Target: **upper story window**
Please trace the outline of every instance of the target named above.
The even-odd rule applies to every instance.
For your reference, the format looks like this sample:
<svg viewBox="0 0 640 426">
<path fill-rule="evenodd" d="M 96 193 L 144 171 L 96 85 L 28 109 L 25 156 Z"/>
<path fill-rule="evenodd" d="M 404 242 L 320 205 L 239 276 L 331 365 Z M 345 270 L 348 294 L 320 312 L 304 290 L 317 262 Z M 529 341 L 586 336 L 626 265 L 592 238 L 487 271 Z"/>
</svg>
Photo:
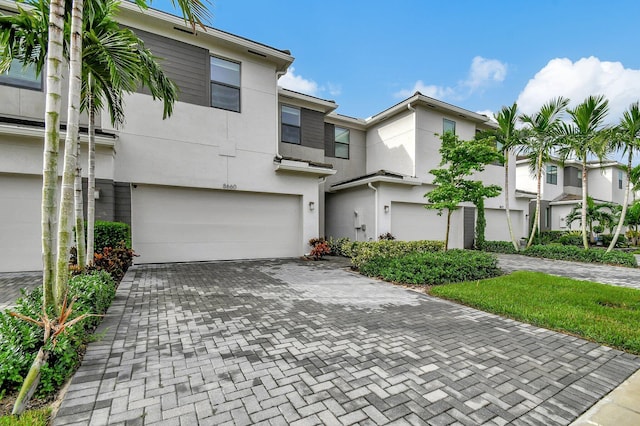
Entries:
<svg viewBox="0 0 640 426">
<path fill-rule="evenodd" d="M 216 57 L 210 57 L 210 65 L 211 91 L 211 106 L 222 109 L 236 112 L 240 112 L 240 64 L 238 63 L 226 60 Z"/>
<path fill-rule="evenodd" d="M 555 165 L 547 165 L 546 170 L 546 183 L 550 184 L 557 185 L 558 171 L 557 166 Z"/>
<path fill-rule="evenodd" d="M 623 171 L 619 170 L 618 171 L 618 187 L 619 189 L 623 189 L 623 180 L 624 178 Z"/>
<path fill-rule="evenodd" d="M 456 122 L 445 118 L 444 120 L 443 118 L 443 134 L 450 132 L 454 134 L 455 134 L 456 130 Z"/>
<path fill-rule="evenodd" d="M 18 60 L 13 59 L 9 68 L 5 73 L 0 74 L 0 84 L 4 84 L 19 87 L 38 90 L 42 90 L 42 77 L 38 75 L 37 76 L 35 63 L 24 66 Z"/>
<path fill-rule="evenodd" d="M 286 143 L 301 144 L 301 116 L 300 109 L 284 105 L 281 105 L 281 141 Z"/>
<path fill-rule="evenodd" d="M 335 156 L 337 158 L 349 159 L 350 132 L 351 130 L 335 126 L 334 152 Z"/>
</svg>

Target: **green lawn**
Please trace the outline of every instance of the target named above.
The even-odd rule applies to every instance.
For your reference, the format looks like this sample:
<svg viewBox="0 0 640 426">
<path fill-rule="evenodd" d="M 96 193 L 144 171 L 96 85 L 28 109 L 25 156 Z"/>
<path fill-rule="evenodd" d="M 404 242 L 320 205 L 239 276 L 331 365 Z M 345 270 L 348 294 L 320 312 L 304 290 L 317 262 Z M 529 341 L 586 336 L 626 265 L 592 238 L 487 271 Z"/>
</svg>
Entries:
<svg viewBox="0 0 640 426">
<path fill-rule="evenodd" d="M 640 290 L 625 288 L 531 272 L 519 271 L 505 276 L 479 281 L 435 286 L 430 289 L 430 294 L 462 303 L 475 308 L 546 328 L 570 333 L 595 342 L 640 355 Z"/>
<path fill-rule="evenodd" d="M 48 407 L 26 411 L 20 416 L 0 416 L 0 426 L 47 426 L 51 415 L 51 409 Z"/>
</svg>

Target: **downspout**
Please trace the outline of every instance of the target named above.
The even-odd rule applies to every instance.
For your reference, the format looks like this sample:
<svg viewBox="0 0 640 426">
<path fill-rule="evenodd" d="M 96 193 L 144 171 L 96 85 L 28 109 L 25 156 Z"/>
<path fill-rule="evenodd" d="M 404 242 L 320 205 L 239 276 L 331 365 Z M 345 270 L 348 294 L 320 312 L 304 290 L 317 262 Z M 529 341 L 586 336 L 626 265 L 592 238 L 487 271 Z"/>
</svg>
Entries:
<svg viewBox="0 0 640 426">
<path fill-rule="evenodd" d="M 372 189 L 374 192 L 374 234 L 377 241 L 378 235 L 378 191 L 376 187 L 370 182 L 369 181 L 368 186 L 368 187 Z"/>
<path fill-rule="evenodd" d="M 412 108 L 411 102 L 408 102 L 407 106 L 408 110 L 414 114 L 414 120 L 413 127 L 416 133 L 417 131 L 417 117 L 416 110 L 413 106 Z M 414 167 L 413 172 L 414 176 L 417 176 L 416 165 L 416 160 L 414 156 Z M 414 143 L 417 145 L 417 134 L 414 134 Z M 416 157 L 417 155 L 417 147 L 418 146 L 414 146 L 414 151 Z"/>
<path fill-rule="evenodd" d="M 276 87 L 275 100 L 276 126 L 275 149 L 277 159 L 283 159 L 279 152 L 280 132 L 280 117 L 279 108 L 278 85 L 278 81 L 281 76 L 285 75 L 287 71 L 276 71 Z"/>
</svg>

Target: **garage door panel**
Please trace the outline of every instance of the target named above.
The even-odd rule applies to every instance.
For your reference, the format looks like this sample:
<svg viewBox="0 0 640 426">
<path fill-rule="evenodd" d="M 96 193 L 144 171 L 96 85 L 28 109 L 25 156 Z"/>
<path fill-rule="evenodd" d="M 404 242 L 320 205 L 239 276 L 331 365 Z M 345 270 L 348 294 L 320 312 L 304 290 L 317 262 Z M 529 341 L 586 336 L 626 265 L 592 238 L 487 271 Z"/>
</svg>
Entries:
<svg viewBox="0 0 640 426">
<path fill-rule="evenodd" d="M 300 196 L 162 187 L 144 186 L 139 185 L 132 193 L 132 228 L 134 249 L 140 254 L 139 263 L 160 262 L 297 256 L 301 254 L 301 235 L 302 229 Z"/>
<path fill-rule="evenodd" d="M 0 175 L 0 237 L 2 241 L 0 245 L 0 272 L 30 271 L 42 269 L 41 244 L 41 201 L 42 179 L 37 176 Z"/>
<path fill-rule="evenodd" d="M 487 224 L 485 230 L 485 237 L 487 241 L 511 241 L 505 210 L 493 209 L 485 209 L 485 215 Z M 512 226 L 516 239 L 522 238 L 521 227 L 523 215 L 523 211 L 513 210 L 510 213 Z"/>
<path fill-rule="evenodd" d="M 437 211 L 426 209 L 423 205 L 411 203 L 399 203 L 393 202 L 391 210 L 392 219 L 391 226 L 391 232 L 397 239 L 406 241 L 415 240 L 444 240 L 446 227 L 446 215 L 438 216 Z"/>
</svg>

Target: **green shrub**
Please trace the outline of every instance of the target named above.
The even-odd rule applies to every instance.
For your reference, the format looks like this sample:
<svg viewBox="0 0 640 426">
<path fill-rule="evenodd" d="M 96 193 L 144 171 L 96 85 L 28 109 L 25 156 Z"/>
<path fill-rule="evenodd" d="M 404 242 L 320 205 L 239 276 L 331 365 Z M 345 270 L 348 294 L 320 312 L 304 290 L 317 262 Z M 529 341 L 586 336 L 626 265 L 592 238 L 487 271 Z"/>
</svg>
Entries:
<svg viewBox="0 0 640 426">
<path fill-rule="evenodd" d="M 95 234 L 94 246 L 96 252 L 100 252 L 104 247 L 116 247 L 120 242 L 124 242 L 127 248 L 131 248 L 131 230 L 128 224 L 120 222 L 96 221 L 95 224 L 95 229 L 94 236 Z"/>
<path fill-rule="evenodd" d="M 343 250 L 343 245 L 350 242 L 350 239 L 346 237 L 335 239 L 331 236 L 327 242 L 329 246 L 331 251 L 331 255 L 338 256 L 348 257 Z"/>
<path fill-rule="evenodd" d="M 514 254 L 518 252 L 515 249 L 512 242 L 508 241 L 484 241 L 479 249 L 483 251 L 498 253 Z"/>
<path fill-rule="evenodd" d="M 566 246 L 570 246 L 583 247 L 583 241 L 581 233 L 571 232 L 560 237 L 558 240 L 559 243 Z"/>
<path fill-rule="evenodd" d="M 442 241 L 432 241 L 428 240 L 414 241 L 381 240 L 383 241 L 354 242 L 345 245 L 344 250 L 349 253 L 353 266 L 358 268 L 364 263 L 375 257 L 381 257 L 385 258 L 394 257 L 416 252 L 434 252 L 443 250 L 444 244 Z"/>
<path fill-rule="evenodd" d="M 566 231 L 544 231 L 539 234 L 539 238 L 540 244 L 544 244 L 559 243 L 560 238 L 566 234 Z"/>
<path fill-rule="evenodd" d="M 8 391 L 14 390 L 20 386 L 43 342 L 43 329 L 12 316 L 5 312 L 0 312 L 0 395 Z M 86 342 L 90 332 L 100 322 L 100 317 L 89 317 L 70 327 L 57 338 L 55 346 L 49 343 L 50 356 L 47 365 L 42 368 L 40 383 L 36 395 L 45 396 L 56 391 L 78 367 L 80 349 Z M 86 313 L 103 314 L 115 296 L 115 285 L 110 275 L 105 272 L 97 272 L 90 275 L 83 275 L 72 277 L 69 282 L 69 300 L 75 300 L 70 320 Z M 14 311 L 35 319 L 41 318 L 42 296 L 42 289 L 38 287 L 28 294 L 24 294 L 16 303 Z M 51 312 L 48 317 L 54 317 Z"/>
<path fill-rule="evenodd" d="M 637 263 L 635 257 L 629 253 L 618 251 L 612 251 L 608 253 L 603 249 L 594 248 L 586 250 L 582 248 L 572 246 L 542 245 L 534 245 L 521 252 L 525 255 L 533 257 L 592 263 L 600 263 L 632 267 L 636 267 Z"/>
<path fill-rule="evenodd" d="M 601 234 L 600 237 L 602 240 L 603 246 L 608 247 L 611 242 L 613 239 L 613 235 L 611 234 Z M 627 242 L 625 235 L 621 233 L 618 238 L 615 247 L 625 247 L 628 245 Z"/>
<path fill-rule="evenodd" d="M 498 268 L 496 255 L 476 251 L 460 250 L 450 250 L 445 252 L 415 252 L 394 257 L 375 257 L 368 260 L 360 266 L 360 272 L 368 276 L 380 277 L 388 281 L 411 284 L 429 284 L 433 285 L 477 280 L 494 277 L 500 275 L 502 271 Z"/>
</svg>

